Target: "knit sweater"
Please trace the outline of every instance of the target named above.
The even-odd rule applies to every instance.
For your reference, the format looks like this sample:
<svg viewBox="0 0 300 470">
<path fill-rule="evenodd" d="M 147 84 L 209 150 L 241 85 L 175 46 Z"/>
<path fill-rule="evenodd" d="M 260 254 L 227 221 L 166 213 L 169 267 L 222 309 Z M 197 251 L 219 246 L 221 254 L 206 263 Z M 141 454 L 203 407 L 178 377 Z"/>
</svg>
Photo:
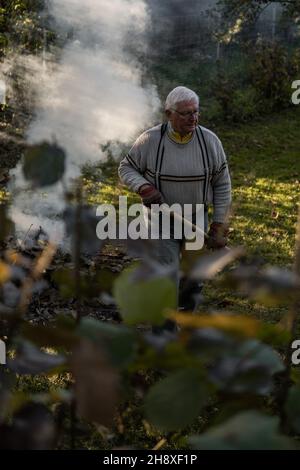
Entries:
<svg viewBox="0 0 300 470">
<path fill-rule="evenodd" d="M 124 157 L 119 166 L 119 175 L 122 182 L 136 193 L 142 185 L 150 183 L 159 189 L 162 194 L 164 202 L 170 205 L 174 203 L 185 204 L 212 204 L 214 209 L 213 214 L 213 222 L 224 222 L 231 203 L 231 182 L 226 157 L 220 140 L 213 132 L 201 126 L 197 126 L 190 141 L 186 143 L 176 143 L 171 137 L 170 122 L 168 126 L 158 125 L 146 131 L 138 137 L 128 154 Z"/>
</svg>

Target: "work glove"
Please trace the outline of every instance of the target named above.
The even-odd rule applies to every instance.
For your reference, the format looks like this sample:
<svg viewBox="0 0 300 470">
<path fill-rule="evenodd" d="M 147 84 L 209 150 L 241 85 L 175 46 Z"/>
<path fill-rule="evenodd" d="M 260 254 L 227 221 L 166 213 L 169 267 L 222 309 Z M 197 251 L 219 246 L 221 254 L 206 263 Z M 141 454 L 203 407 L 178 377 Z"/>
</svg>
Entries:
<svg viewBox="0 0 300 470">
<path fill-rule="evenodd" d="M 153 185 L 149 184 L 145 184 L 140 187 L 139 191 L 139 195 L 141 196 L 143 204 L 147 207 L 150 207 L 152 203 L 153 204 L 162 204 L 163 200 L 162 195 Z"/>
<path fill-rule="evenodd" d="M 227 239 L 229 231 L 228 228 L 227 224 L 215 222 L 213 222 L 210 226 L 209 232 L 208 233 L 208 237 L 206 240 L 206 246 L 211 249 L 219 249 L 224 248 L 227 244 L 228 240 Z"/>
</svg>

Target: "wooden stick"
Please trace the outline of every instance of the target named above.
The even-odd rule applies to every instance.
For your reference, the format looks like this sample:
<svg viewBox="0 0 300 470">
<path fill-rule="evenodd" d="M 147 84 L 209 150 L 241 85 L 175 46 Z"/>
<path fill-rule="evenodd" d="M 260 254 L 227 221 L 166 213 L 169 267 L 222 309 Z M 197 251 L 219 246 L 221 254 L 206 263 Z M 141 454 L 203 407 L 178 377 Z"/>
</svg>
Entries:
<svg viewBox="0 0 300 470">
<path fill-rule="evenodd" d="M 159 207 L 162 211 L 170 215 L 175 219 L 187 225 L 191 228 L 192 228 L 194 232 L 197 232 L 200 236 L 204 236 L 204 239 L 208 240 L 209 239 L 209 235 L 189 220 L 181 215 L 175 212 L 170 210 L 167 205 L 161 204 Z M 226 246 L 223 248 L 230 251 L 230 247 Z M 151 209 L 151 208 L 147 207 L 147 208 L 150 213 Z"/>
</svg>

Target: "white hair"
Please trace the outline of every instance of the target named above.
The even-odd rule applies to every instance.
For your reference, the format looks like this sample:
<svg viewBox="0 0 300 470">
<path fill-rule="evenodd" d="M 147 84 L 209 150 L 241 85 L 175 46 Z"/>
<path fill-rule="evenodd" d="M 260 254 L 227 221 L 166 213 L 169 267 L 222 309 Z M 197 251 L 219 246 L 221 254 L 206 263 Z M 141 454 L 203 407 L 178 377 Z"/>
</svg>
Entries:
<svg viewBox="0 0 300 470">
<path fill-rule="evenodd" d="M 179 86 L 175 88 L 168 94 L 168 95 L 165 102 L 165 110 L 176 109 L 177 102 L 178 103 L 184 101 L 196 101 L 199 106 L 199 98 L 197 94 L 192 90 L 183 86 Z"/>
</svg>

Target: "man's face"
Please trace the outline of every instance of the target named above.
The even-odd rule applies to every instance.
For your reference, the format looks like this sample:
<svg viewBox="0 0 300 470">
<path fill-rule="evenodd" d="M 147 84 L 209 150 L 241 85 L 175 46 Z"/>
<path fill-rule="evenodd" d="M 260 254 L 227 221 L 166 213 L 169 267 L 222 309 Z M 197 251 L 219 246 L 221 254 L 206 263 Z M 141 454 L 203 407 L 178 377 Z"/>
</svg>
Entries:
<svg viewBox="0 0 300 470">
<path fill-rule="evenodd" d="M 166 114 L 172 126 L 172 128 L 182 136 L 194 131 L 198 123 L 198 104 L 196 100 L 189 101 L 184 101 L 177 103 L 176 109 L 168 110 L 167 109 Z"/>
</svg>

